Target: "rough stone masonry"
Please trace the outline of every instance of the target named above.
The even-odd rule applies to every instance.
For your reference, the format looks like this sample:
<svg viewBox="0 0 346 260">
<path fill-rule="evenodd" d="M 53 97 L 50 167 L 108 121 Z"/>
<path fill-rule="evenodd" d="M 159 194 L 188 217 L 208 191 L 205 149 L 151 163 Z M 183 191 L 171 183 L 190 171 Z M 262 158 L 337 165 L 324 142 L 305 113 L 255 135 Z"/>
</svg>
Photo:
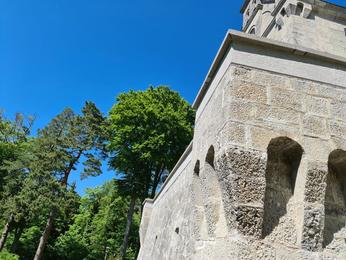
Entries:
<svg viewBox="0 0 346 260">
<path fill-rule="evenodd" d="M 229 30 L 193 104 L 196 114 L 194 138 L 171 173 L 154 200 L 145 200 L 140 230 L 141 247 L 138 259 L 148 260 L 185 259 L 346 259 L 346 8 L 318 0 L 246 0 L 241 10 L 244 16 L 243 32 Z"/>
</svg>

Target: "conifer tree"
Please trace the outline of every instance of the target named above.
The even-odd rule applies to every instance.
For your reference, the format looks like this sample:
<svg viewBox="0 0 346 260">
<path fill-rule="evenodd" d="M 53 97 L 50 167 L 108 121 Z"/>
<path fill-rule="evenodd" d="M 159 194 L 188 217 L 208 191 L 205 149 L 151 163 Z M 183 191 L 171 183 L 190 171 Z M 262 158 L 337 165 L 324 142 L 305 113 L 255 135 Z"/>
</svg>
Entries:
<svg viewBox="0 0 346 260">
<path fill-rule="evenodd" d="M 0 240 L 0 251 L 2 250 L 6 242 L 9 233 L 13 228 L 15 224 L 15 220 L 14 211 L 6 211 L 6 204 L 8 207 L 10 196 L 17 194 L 25 177 L 25 173 L 23 172 L 13 175 L 9 175 L 9 171 L 7 168 L 8 164 L 15 162 L 24 155 L 28 148 L 29 144 L 29 138 L 30 130 L 34 121 L 32 117 L 25 118 L 20 114 L 18 113 L 13 121 L 6 119 L 0 112 L 0 203 L 1 201 L 0 208 L 3 216 L 7 216 L 7 221 L 4 227 Z"/>
<path fill-rule="evenodd" d="M 65 197 L 60 195 L 67 189 L 69 177 L 72 171 L 76 170 L 77 164 L 83 159 L 83 169 L 81 173 L 81 178 L 100 175 L 101 171 L 102 160 L 105 156 L 104 147 L 105 143 L 104 118 L 101 113 L 92 102 L 86 102 L 81 115 L 76 114 L 70 109 L 65 109 L 62 113 L 52 120 L 50 124 L 39 133 L 38 137 L 40 154 L 37 161 L 45 171 L 50 173 L 60 184 L 60 189 L 53 190 L 52 194 L 61 199 L 49 206 L 49 212 L 47 222 L 42 234 L 34 259 L 38 260 L 42 258 L 46 244 L 53 226 L 54 220 L 58 214 Z"/>
</svg>

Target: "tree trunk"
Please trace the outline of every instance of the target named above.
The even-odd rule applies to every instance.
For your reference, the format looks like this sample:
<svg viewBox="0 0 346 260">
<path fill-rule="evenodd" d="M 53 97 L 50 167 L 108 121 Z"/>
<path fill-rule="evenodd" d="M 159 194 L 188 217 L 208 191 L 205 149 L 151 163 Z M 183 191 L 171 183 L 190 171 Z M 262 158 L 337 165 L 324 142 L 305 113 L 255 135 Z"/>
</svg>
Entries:
<svg viewBox="0 0 346 260">
<path fill-rule="evenodd" d="M 83 153 L 83 149 L 80 149 L 78 152 L 78 153 L 74 159 L 70 161 L 70 162 L 64 174 L 64 176 L 62 180 L 61 179 L 61 184 L 63 187 L 67 187 L 68 181 L 69 176 L 71 172 L 75 165 L 78 161 L 82 155 Z"/>
<path fill-rule="evenodd" d="M 8 235 L 12 227 L 14 219 L 12 214 L 11 214 L 8 221 L 5 226 L 3 231 L 2 234 L 0 241 L 0 250 L 1 252 L 4 247 L 8 236 Z"/>
<path fill-rule="evenodd" d="M 20 222 L 15 231 L 14 238 L 13 242 L 11 246 L 11 251 L 12 253 L 16 253 L 16 252 L 18 248 L 19 241 L 24 229 L 24 224 L 21 222 Z"/>
<path fill-rule="evenodd" d="M 53 226 L 54 214 L 52 210 L 47 221 L 46 227 L 45 228 L 40 239 L 39 245 L 36 252 L 34 259 L 34 260 L 38 260 L 42 259 L 45 247 L 51 231 Z"/>
<path fill-rule="evenodd" d="M 124 237 L 122 245 L 120 249 L 120 256 L 121 260 L 124 260 L 126 255 L 126 252 L 128 244 L 128 240 L 130 232 L 130 229 L 132 224 L 133 216 L 135 208 L 136 196 L 134 195 L 132 195 L 130 204 L 127 216 L 127 220 Z"/>
</svg>

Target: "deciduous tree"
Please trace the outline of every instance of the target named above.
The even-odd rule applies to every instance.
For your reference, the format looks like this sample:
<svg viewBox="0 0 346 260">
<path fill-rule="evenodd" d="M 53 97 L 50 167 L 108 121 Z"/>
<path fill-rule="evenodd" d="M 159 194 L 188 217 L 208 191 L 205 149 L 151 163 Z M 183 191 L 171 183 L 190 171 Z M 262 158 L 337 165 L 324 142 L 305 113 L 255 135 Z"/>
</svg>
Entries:
<svg viewBox="0 0 346 260">
<path fill-rule="evenodd" d="M 109 148 L 112 153 L 110 165 L 119 173 L 119 187 L 123 193 L 131 198 L 127 219 L 127 223 L 121 250 L 121 258 L 124 259 L 134 210 L 137 199 L 143 201 L 146 196 L 154 197 L 164 171 L 171 170 L 192 138 L 194 118 L 194 112 L 190 105 L 175 92 L 164 86 L 156 87 L 150 87 L 144 91 L 132 91 L 118 95 L 116 104 L 112 108 L 109 114 L 110 143 Z"/>
</svg>

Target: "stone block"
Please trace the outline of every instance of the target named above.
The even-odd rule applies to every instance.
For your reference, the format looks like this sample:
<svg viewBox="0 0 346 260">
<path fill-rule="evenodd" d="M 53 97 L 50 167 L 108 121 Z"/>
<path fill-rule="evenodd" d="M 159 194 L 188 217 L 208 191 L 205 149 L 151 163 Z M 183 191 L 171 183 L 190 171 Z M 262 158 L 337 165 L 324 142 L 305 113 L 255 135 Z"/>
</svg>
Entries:
<svg viewBox="0 0 346 260">
<path fill-rule="evenodd" d="M 270 99 L 270 104 L 275 106 L 292 109 L 299 111 L 303 111 L 303 106 L 304 94 L 298 92 L 280 88 L 271 88 L 270 93 L 271 98 Z"/>
<path fill-rule="evenodd" d="M 307 206 L 304 210 L 304 221 L 301 245 L 302 245 L 302 248 L 311 251 L 317 251 L 321 250 L 323 238 L 324 212 L 323 206 L 317 207 L 313 207 Z"/>
<path fill-rule="evenodd" d="M 233 208 L 233 215 L 235 216 L 236 226 L 239 232 L 246 236 L 251 236 L 259 238 L 261 237 L 262 231 L 263 210 L 264 209 L 245 205 L 239 205 L 234 207 Z"/>
<path fill-rule="evenodd" d="M 346 91 L 344 90 L 338 89 L 333 86 L 319 83 L 316 83 L 315 86 L 316 91 L 319 96 L 335 100 L 337 100 L 346 102 Z"/>
<path fill-rule="evenodd" d="M 329 126 L 332 137 L 333 136 L 344 138 L 346 137 L 346 122 L 331 120 L 329 122 Z"/>
<path fill-rule="evenodd" d="M 317 163 L 309 162 L 307 167 L 308 167 L 307 171 L 305 189 L 305 201 L 312 203 L 318 203 L 322 204 L 324 203 L 326 188 L 326 184 L 327 186 L 326 180 L 328 172 L 327 165 L 324 163 Z"/>
<path fill-rule="evenodd" d="M 254 117 L 254 113 L 255 113 L 253 104 L 247 102 L 236 100 L 232 100 L 231 104 L 230 102 L 229 112 L 230 112 L 229 116 L 231 120 L 233 120 L 240 121 L 244 123 L 248 121 L 251 121 Z"/>
<path fill-rule="evenodd" d="M 246 150 L 239 148 L 234 147 L 226 150 L 226 152 L 220 156 L 217 160 L 217 167 L 220 175 L 219 179 L 227 178 L 231 175 L 237 175 L 249 178 L 259 177 L 264 179 L 265 175 L 267 157 L 266 152 L 262 152 L 251 150 Z"/>
<path fill-rule="evenodd" d="M 255 204 L 259 206 L 263 206 L 264 195 L 265 191 L 265 178 L 259 178 L 261 177 L 253 178 L 248 178 L 243 176 L 235 175 L 231 176 L 227 179 L 228 183 L 225 184 L 227 196 L 228 196 L 231 203 L 237 203 L 244 204 L 248 203 Z"/>
<path fill-rule="evenodd" d="M 330 135 L 328 126 L 327 125 L 327 121 L 325 118 L 311 115 L 305 115 L 303 119 L 303 133 L 309 135 L 316 136 L 320 136 L 324 137 L 329 138 Z"/>
<path fill-rule="evenodd" d="M 301 113 L 291 109 L 282 108 L 269 106 L 270 105 L 259 105 L 255 107 L 255 119 L 259 121 L 266 121 L 273 122 L 273 123 L 277 122 L 285 124 L 296 125 L 300 123 Z"/>
<path fill-rule="evenodd" d="M 307 95 L 306 98 L 305 103 L 306 101 L 306 111 L 309 113 L 327 117 L 329 116 L 330 104 L 330 100 L 326 98 L 311 96 Z"/>
<path fill-rule="evenodd" d="M 232 83 L 230 95 L 234 97 L 254 102 L 262 103 L 266 103 L 267 99 L 267 90 L 265 86 L 259 85 L 255 83 L 241 80 L 234 80 Z"/>
<path fill-rule="evenodd" d="M 257 259 L 277 259 L 276 256 L 275 250 L 272 245 L 268 244 L 259 244 L 255 249 L 256 251 L 254 255 L 251 257 Z M 247 258 L 247 259 L 251 259 L 251 258 Z"/>
<path fill-rule="evenodd" d="M 316 87 L 316 83 L 313 82 L 308 80 L 302 80 L 292 77 L 290 80 L 291 88 L 295 91 L 299 93 L 306 93 L 311 95 L 318 94 L 317 88 Z"/>
<path fill-rule="evenodd" d="M 246 144 L 245 131 L 245 125 L 237 122 L 229 121 L 231 122 L 227 122 L 219 134 L 219 138 L 220 145 L 221 147 L 225 147 L 230 144 L 237 144 L 244 145 Z"/>
<path fill-rule="evenodd" d="M 331 116 L 332 118 L 346 121 L 346 102 L 344 102 L 333 100 L 331 103 Z"/>
<path fill-rule="evenodd" d="M 308 159 L 320 161 L 325 162 L 329 161 L 328 160 L 329 153 L 334 149 L 333 145 L 327 140 L 322 139 L 316 137 L 304 136 L 302 143 L 302 146 Z"/>
<path fill-rule="evenodd" d="M 255 83 L 263 86 L 272 87 L 277 87 L 286 88 L 286 89 L 290 86 L 289 83 L 289 79 L 286 77 L 279 75 L 261 71 L 255 70 L 253 70 L 252 77 L 251 81 Z"/>
<path fill-rule="evenodd" d="M 272 128 L 256 127 L 255 126 L 250 128 L 250 133 L 251 147 L 262 151 L 266 151 L 270 141 L 273 138 L 285 135 L 284 133 L 279 131 L 274 131 Z"/>
</svg>

